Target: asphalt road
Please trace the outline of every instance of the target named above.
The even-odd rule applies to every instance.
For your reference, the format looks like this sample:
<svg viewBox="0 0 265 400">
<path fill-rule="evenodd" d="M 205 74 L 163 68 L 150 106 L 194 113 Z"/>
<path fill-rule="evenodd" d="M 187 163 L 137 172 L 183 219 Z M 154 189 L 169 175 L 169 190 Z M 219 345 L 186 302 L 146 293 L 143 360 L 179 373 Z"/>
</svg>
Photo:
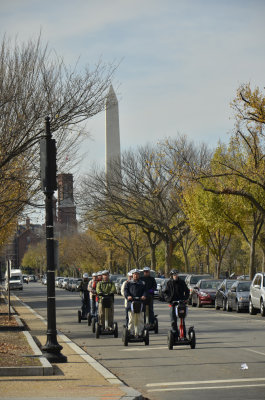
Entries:
<svg viewBox="0 0 265 400">
<path fill-rule="evenodd" d="M 129 347 L 124 347 L 121 338 L 122 326 L 124 322 L 124 314 L 123 299 L 119 296 L 115 297 L 115 319 L 119 326 L 119 339 L 111 336 L 103 336 L 97 340 L 85 321 L 77 323 L 77 311 L 80 307 L 81 301 L 78 293 L 71 293 L 61 289 L 56 289 L 57 327 L 124 382 L 138 390 L 149 399 L 155 400 L 172 400 L 177 398 L 182 400 L 201 399 L 206 400 L 214 398 L 215 400 L 224 399 L 265 399 L 265 319 L 259 315 L 251 316 L 247 313 L 241 313 L 217 311 L 213 308 L 190 308 L 186 322 L 187 327 L 194 325 L 196 331 L 197 343 L 196 349 L 192 350 L 189 346 L 181 347 L 176 347 L 170 352 L 167 347 L 167 332 L 169 328 L 168 304 L 155 301 L 155 311 L 159 320 L 159 331 L 157 335 L 150 333 L 150 345 L 146 346 L 142 343 L 135 344 L 129 343 Z M 41 315 L 46 317 L 46 287 L 37 282 L 24 285 L 24 291 L 15 292 L 18 296 Z"/>
</svg>

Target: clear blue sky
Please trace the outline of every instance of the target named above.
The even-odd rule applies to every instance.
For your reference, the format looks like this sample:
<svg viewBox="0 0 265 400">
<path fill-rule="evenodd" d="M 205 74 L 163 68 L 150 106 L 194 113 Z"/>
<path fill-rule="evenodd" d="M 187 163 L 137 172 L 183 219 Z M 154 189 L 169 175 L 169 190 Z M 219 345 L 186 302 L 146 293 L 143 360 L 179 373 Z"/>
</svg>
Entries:
<svg viewBox="0 0 265 400">
<path fill-rule="evenodd" d="M 0 0 L 0 35 L 15 36 L 22 40 L 35 36 L 42 30 L 42 38 L 64 58 L 66 63 L 73 64 L 79 56 L 81 66 L 88 63 L 92 66 L 101 58 L 107 62 L 121 62 L 113 85 L 119 98 L 121 143 L 122 149 L 156 142 L 166 137 L 174 137 L 178 133 L 185 134 L 192 140 L 206 142 L 213 146 L 220 140 L 227 141 L 233 125 L 232 114 L 229 105 L 241 83 L 249 82 L 254 86 L 265 87 L 265 0 L 86 0 Z M 86 141 L 87 154 L 81 168 L 84 172 L 93 161 L 104 166 L 105 140 L 104 113 L 88 121 L 87 125 L 93 140 Z"/>
</svg>

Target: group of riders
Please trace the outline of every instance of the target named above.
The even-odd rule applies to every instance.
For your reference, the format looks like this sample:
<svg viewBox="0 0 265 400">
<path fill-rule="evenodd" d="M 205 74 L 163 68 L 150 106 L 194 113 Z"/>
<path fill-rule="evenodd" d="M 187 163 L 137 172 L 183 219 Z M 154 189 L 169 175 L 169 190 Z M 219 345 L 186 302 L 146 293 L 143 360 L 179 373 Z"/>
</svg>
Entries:
<svg viewBox="0 0 265 400">
<path fill-rule="evenodd" d="M 116 291 L 115 283 L 110 280 L 110 275 L 108 270 L 106 270 L 92 273 L 92 278 L 90 281 L 88 274 L 84 272 L 82 283 L 79 289 L 82 293 L 82 318 L 86 318 L 89 315 L 97 315 L 99 324 L 103 326 L 105 319 L 105 309 L 103 306 L 103 298 L 106 296 L 111 299 L 110 310 L 108 314 L 109 318 L 109 326 L 113 326 L 114 308 L 114 295 Z M 143 267 L 143 277 L 140 277 L 140 272 L 137 268 L 128 272 L 126 281 L 124 281 L 121 287 L 121 293 L 125 300 L 124 307 L 125 305 L 126 326 L 129 331 L 133 332 L 132 307 L 132 303 L 136 297 L 142 301 L 144 312 L 146 306 L 148 306 L 149 316 L 149 324 L 148 328 L 152 329 L 155 321 L 154 308 L 154 293 L 157 287 L 156 280 L 151 275 L 149 267 Z M 179 278 L 178 271 L 174 269 L 170 273 L 170 278 L 166 286 L 164 293 L 165 300 L 170 304 L 170 311 L 171 329 L 174 334 L 178 336 L 177 316 L 172 305 L 174 301 L 182 300 L 187 301 L 189 297 L 189 290 L 185 282 Z M 145 313 L 143 312 L 139 320 L 139 331 L 143 330 L 145 325 Z"/>
</svg>

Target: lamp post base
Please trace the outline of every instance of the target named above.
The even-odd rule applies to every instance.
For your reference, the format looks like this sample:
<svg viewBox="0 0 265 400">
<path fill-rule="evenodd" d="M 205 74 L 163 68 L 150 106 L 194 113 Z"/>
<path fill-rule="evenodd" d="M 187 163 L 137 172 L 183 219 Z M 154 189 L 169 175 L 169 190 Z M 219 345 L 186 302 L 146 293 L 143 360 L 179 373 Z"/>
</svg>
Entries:
<svg viewBox="0 0 265 400">
<path fill-rule="evenodd" d="M 42 347 L 43 356 L 44 355 L 50 363 L 66 363 L 67 361 L 67 357 L 60 353 L 63 348 L 62 346 L 58 344 L 56 336 L 56 334 L 54 335 L 47 334 L 47 340 L 46 344 Z"/>
</svg>

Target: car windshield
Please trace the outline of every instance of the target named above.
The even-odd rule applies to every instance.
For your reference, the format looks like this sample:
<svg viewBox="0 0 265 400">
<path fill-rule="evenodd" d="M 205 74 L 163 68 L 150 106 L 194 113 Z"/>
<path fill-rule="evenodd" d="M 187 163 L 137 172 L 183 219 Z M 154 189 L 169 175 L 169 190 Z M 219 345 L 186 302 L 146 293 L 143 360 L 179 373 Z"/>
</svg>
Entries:
<svg viewBox="0 0 265 400">
<path fill-rule="evenodd" d="M 219 286 L 220 282 L 221 281 L 209 281 L 205 280 L 207 281 L 202 281 L 200 287 L 202 289 L 215 289 Z"/>
<path fill-rule="evenodd" d="M 227 289 L 230 289 L 231 287 L 234 283 L 234 281 L 227 281 L 226 284 Z"/>
<path fill-rule="evenodd" d="M 204 276 L 199 276 L 195 275 L 197 276 L 192 276 L 190 280 L 190 284 L 195 284 L 200 280 L 206 277 Z"/>
<path fill-rule="evenodd" d="M 11 280 L 19 281 L 21 278 L 20 276 L 11 276 L 10 279 Z"/>
<path fill-rule="evenodd" d="M 249 291 L 250 289 L 251 281 L 249 282 L 245 282 L 239 283 L 237 287 L 237 291 L 240 292 Z"/>
</svg>

